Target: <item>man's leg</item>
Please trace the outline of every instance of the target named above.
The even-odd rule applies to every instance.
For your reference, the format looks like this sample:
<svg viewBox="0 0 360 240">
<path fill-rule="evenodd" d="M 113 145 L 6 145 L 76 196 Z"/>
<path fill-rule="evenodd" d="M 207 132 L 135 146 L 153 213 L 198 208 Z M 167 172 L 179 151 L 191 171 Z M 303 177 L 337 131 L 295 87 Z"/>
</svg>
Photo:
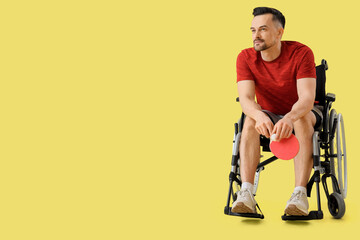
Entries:
<svg viewBox="0 0 360 240">
<path fill-rule="evenodd" d="M 255 120 L 251 119 L 250 117 L 246 117 L 244 125 L 242 131 L 241 135 L 240 148 L 240 172 L 242 183 L 241 190 L 237 194 L 237 198 L 232 207 L 232 212 L 243 213 L 256 213 L 256 202 L 253 195 L 253 191 L 254 177 L 256 170 L 258 164 L 260 159 L 260 137 L 259 133 L 255 130 Z"/>
<path fill-rule="evenodd" d="M 316 118 L 313 112 L 310 112 L 302 118 L 298 120 L 294 123 L 295 134 L 299 141 L 300 147 L 299 153 L 297 155 L 294 160 L 295 176 L 295 187 L 299 186 L 306 187 L 310 176 L 313 164 L 313 157 L 312 159 L 313 150 L 312 139 L 314 131 L 314 126 L 316 122 Z"/>
<path fill-rule="evenodd" d="M 309 113 L 294 123 L 295 134 L 299 141 L 300 147 L 299 153 L 297 155 L 294 160 L 295 178 L 295 189 L 293 194 L 286 206 L 285 213 L 291 215 L 307 215 L 309 207 L 306 192 L 306 186 L 308 182 L 311 172 L 313 164 L 312 154 L 313 154 L 312 138 L 314 131 L 314 126 L 316 122 L 316 118 L 313 112 L 309 112 Z"/>
<path fill-rule="evenodd" d="M 256 131 L 255 127 L 256 121 L 249 117 L 246 117 L 241 136 L 240 147 L 240 161 L 241 159 L 240 168 L 240 173 L 242 182 L 248 182 L 254 185 L 254 178 L 257 166 L 259 162 L 260 158 L 260 134 Z"/>
</svg>

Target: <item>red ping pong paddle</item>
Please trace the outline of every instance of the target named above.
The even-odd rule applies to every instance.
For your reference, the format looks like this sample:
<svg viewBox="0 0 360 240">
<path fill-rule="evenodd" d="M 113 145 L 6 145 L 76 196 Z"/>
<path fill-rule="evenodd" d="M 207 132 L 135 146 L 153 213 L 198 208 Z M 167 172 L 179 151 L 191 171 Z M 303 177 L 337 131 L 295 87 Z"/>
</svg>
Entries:
<svg viewBox="0 0 360 240">
<path fill-rule="evenodd" d="M 284 160 L 288 160 L 292 159 L 298 154 L 300 146 L 298 140 L 294 134 L 290 134 L 292 135 L 288 138 L 284 138 L 279 141 L 270 141 L 270 149 L 273 154 L 280 159 Z M 275 134 L 271 136 L 271 139 L 274 139 L 275 135 Z"/>
</svg>

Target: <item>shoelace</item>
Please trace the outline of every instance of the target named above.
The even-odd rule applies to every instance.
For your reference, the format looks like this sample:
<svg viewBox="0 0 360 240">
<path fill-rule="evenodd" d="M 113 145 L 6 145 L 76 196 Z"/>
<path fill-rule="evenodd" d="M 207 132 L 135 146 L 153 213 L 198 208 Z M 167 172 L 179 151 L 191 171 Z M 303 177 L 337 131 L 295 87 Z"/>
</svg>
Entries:
<svg viewBox="0 0 360 240">
<path fill-rule="evenodd" d="M 300 200 L 300 199 L 303 194 L 303 193 L 299 191 L 297 192 L 292 194 L 291 199 L 290 197 L 291 202 L 295 197 L 296 200 Z"/>
<path fill-rule="evenodd" d="M 240 190 L 239 194 L 240 194 L 241 197 L 245 197 L 245 194 L 246 192 L 250 194 L 251 197 L 252 194 L 249 189 L 243 189 L 245 190 Z"/>
<path fill-rule="evenodd" d="M 240 198 L 241 197 L 245 197 L 245 194 L 248 193 L 251 199 L 256 203 L 256 199 L 255 201 L 254 196 L 252 192 L 248 189 L 243 189 L 239 191 Z"/>
</svg>

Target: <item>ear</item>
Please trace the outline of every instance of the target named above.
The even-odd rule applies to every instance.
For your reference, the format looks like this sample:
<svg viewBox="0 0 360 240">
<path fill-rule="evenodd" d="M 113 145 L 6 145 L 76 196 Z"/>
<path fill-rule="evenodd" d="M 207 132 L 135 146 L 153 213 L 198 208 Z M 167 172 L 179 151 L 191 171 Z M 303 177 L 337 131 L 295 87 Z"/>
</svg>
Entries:
<svg viewBox="0 0 360 240">
<path fill-rule="evenodd" d="M 284 32 L 284 30 L 281 26 L 280 28 L 278 28 L 277 36 L 281 39 Z"/>
</svg>

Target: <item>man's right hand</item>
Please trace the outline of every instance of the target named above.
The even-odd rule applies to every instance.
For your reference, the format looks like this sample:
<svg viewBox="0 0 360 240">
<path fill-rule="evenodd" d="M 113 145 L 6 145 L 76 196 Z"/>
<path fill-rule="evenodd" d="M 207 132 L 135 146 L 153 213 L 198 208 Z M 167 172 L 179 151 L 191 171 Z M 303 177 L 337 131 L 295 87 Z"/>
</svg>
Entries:
<svg viewBox="0 0 360 240">
<path fill-rule="evenodd" d="M 258 133 L 268 138 L 270 138 L 271 134 L 273 130 L 274 126 L 271 120 L 266 114 L 261 111 L 258 111 L 260 112 L 256 115 L 254 120 L 256 121 L 255 129 L 256 129 Z"/>
</svg>

